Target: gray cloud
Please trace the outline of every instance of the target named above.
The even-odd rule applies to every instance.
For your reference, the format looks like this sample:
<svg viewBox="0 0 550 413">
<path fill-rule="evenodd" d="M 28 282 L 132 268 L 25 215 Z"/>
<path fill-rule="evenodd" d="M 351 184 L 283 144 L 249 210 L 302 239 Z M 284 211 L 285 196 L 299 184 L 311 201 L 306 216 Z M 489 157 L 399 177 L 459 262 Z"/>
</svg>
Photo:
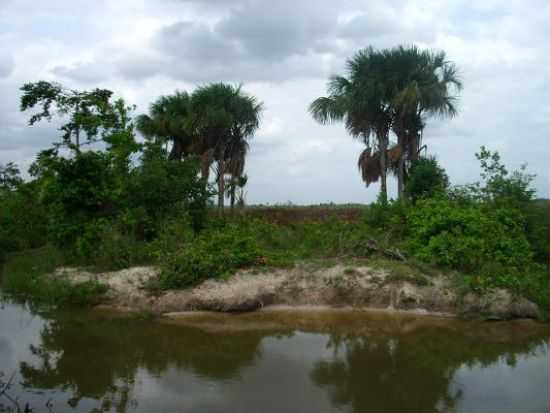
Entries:
<svg viewBox="0 0 550 413">
<path fill-rule="evenodd" d="M 35 153 L 57 139 L 56 125 L 42 124 L 33 128 L 26 127 L 26 115 L 18 112 L 19 86 L 24 82 L 42 79 L 60 81 L 73 88 L 109 87 L 142 110 L 160 94 L 172 93 L 176 89 L 191 89 L 199 82 L 222 81 L 245 82 L 245 89 L 265 102 L 265 114 L 260 132 L 252 141 L 248 169 L 250 180 L 248 192 L 250 202 L 364 202 L 376 199 L 377 186 L 365 190 L 355 167 L 361 146 L 347 135 L 342 125 L 322 126 L 315 123 L 307 112 L 308 103 L 324 93 L 327 76 L 342 71 L 346 58 L 364 46 L 389 47 L 402 43 L 447 50 L 448 57 L 459 65 L 465 86 L 459 105 L 461 114 L 453 120 L 430 119 L 424 135 L 431 153 L 437 154 L 455 184 L 480 179 L 474 153 L 482 144 L 500 151 L 505 162 L 513 168 L 527 161 L 531 172 L 537 174 L 536 184 L 540 195 L 550 197 L 550 135 L 550 73 L 550 46 L 546 41 L 549 35 L 550 4 L 544 0 L 521 0 L 472 2 L 465 0 L 371 0 L 342 0 L 338 2 L 306 0 L 172 0 L 135 2 L 128 0 L 95 2 L 93 8 L 74 7 L 70 0 L 56 0 L 55 11 L 27 0 L 2 2 L 0 34 L 5 51 L 0 57 L 0 162 L 15 161 L 26 165 Z M 31 21 L 33 30 L 27 30 L 27 22 Z"/>
<path fill-rule="evenodd" d="M 87 63 L 79 63 L 69 66 L 56 66 L 50 70 L 51 72 L 58 77 L 71 80 L 82 83 L 89 83 L 96 84 L 109 77 L 110 73 L 109 69 L 107 66 L 96 63 L 89 62 Z"/>
</svg>

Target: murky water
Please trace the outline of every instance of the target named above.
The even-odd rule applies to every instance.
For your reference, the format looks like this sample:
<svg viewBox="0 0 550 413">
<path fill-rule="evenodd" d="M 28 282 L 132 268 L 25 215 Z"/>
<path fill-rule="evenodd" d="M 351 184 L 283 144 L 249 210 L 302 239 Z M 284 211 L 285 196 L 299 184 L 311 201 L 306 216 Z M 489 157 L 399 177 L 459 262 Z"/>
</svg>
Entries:
<svg viewBox="0 0 550 413">
<path fill-rule="evenodd" d="M 9 396 L 19 398 L 20 404 L 29 403 L 36 411 L 124 412 L 456 412 L 550 412 L 550 327 L 530 322 L 487 323 L 356 313 L 315 313 L 205 317 L 183 323 L 163 323 L 94 312 L 47 313 L 5 302 L 0 309 L 0 370 L 6 375 L 14 374 L 14 385 L 9 391 Z M 11 406 L 6 397 L 0 397 L 0 405 Z"/>
</svg>

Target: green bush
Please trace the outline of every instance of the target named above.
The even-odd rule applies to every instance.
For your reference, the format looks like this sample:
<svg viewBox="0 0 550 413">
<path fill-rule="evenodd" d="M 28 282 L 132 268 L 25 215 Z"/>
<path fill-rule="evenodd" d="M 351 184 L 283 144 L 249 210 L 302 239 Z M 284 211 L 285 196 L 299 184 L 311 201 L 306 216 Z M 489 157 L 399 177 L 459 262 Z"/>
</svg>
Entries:
<svg viewBox="0 0 550 413">
<path fill-rule="evenodd" d="M 409 246 L 414 255 L 419 259 L 467 272 L 479 270 L 488 263 L 497 263 L 512 268 L 520 269 L 531 262 L 532 255 L 530 245 L 526 238 L 523 218 L 517 210 L 507 209 L 485 210 L 482 205 L 473 203 L 467 204 L 456 203 L 444 198 L 421 200 L 411 209 L 408 218 L 408 227 L 410 235 Z"/>
<path fill-rule="evenodd" d="M 382 234 L 387 238 L 396 241 L 405 237 L 407 232 L 407 225 L 406 220 L 408 211 L 410 207 L 409 203 L 404 200 L 393 200 L 385 202 L 379 200 L 369 206 L 364 216 L 364 221 L 368 228 L 374 230 Z"/>
<path fill-rule="evenodd" d="M 21 184 L 17 191 L 0 191 L 0 263 L 3 256 L 8 253 L 32 248 L 36 248 L 45 244 L 47 237 L 46 212 L 42 206 L 38 201 L 37 192 L 35 186 L 31 184 Z"/>
<path fill-rule="evenodd" d="M 162 272 L 160 278 L 160 288 L 183 288 L 195 285 L 208 278 L 222 278 L 227 276 L 238 269 L 252 266 L 260 261 L 263 254 L 253 236 L 244 228 L 236 224 L 230 223 L 223 227 L 223 230 L 215 229 L 206 230 L 198 235 L 190 242 L 184 245 L 181 250 L 167 256 L 161 263 Z"/>
<path fill-rule="evenodd" d="M 550 265 L 550 201 L 546 200 L 540 200 L 531 202 L 523 208 L 523 212 L 526 218 L 526 225 L 527 237 L 533 249 L 535 256 L 535 260 L 546 265 Z"/>
<path fill-rule="evenodd" d="M 433 197 L 435 195 L 445 193 L 449 185 L 449 178 L 445 171 L 438 163 L 436 157 L 422 157 L 412 163 L 409 172 L 406 183 L 405 191 L 408 198 L 414 201 L 421 198 Z"/>
<path fill-rule="evenodd" d="M 178 213 L 187 213 L 195 230 L 198 231 L 205 227 L 207 208 L 207 201 L 211 194 L 205 182 L 199 178 L 200 164 L 198 159 L 192 157 L 181 161 L 169 161 L 161 158 L 145 159 L 139 167 L 132 171 L 129 183 L 128 194 L 128 200 L 130 208 L 142 208 L 151 222 L 157 223 L 169 216 Z"/>
</svg>

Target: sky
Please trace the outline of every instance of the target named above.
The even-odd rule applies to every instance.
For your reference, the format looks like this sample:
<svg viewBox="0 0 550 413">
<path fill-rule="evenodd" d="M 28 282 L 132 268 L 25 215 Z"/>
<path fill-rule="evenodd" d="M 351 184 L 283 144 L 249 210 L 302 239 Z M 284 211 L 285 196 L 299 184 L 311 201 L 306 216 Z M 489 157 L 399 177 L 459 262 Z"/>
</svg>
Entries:
<svg viewBox="0 0 550 413">
<path fill-rule="evenodd" d="M 459 185 L 479 180 L 479 167 L 474 155 L 481 145 L 499 151 L 510 170 L 527 163 L 529 172 L 537 175 L 534 184 L 540 197 L 550 197 L 550 17 L 549 0 L 339 0 L 46 0 L 0 0 L 0 163 L 14 162 L 26 171 L 37 152 L 60 138 L 55 124 L 27 125 L 29 114 L 19 112 L 20 87 L 26 82 L 42 80 L 55 81 L 73 89 L 107 88 L 136 106 L 136 114 L 147 112 L 150 103 L 159 96 L 179 90 L 191 91 L 198 85 L 221 81 L 242 83 L 245 91 L 258 97 L 265 104 L 260 131 L 253 137 L 246 167 L 249 178 L 247 203 L 279 204 L 362 203 L 375 201 L 379 186 L 364 187 L 357 169 L 357 159 L 363 147 L 349 136 L 341 124 L 325 126 L 317 124 L 307 111 L 312 99 L 325 95 L 328 76 L 344 73 L 346 60 L 363 47 L 385 48 L 403 44 L 446 51 L 449 60 L 457 64 L 464 86 L 459 99 L 459 115 L 453 119 L 428 119 L 424 137 L 429 153 L 435 155 L 446 169 L 453 184 Z M 396 185 L 393 179 L 389 184 L 394 195 Z"/>
</svg>

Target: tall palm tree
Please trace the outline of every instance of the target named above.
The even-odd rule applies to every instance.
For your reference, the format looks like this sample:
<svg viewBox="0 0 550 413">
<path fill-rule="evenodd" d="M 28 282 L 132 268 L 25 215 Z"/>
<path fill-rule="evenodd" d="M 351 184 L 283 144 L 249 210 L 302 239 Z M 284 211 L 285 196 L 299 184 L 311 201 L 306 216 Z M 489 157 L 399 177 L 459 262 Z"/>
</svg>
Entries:
<svg viewBox="0 0 550 413">
<path fill-rule="evenodd" d="M 216 161 L 216 166 L 218 190 L 218 207 L 223 209 L 225 190 L 225 175 L 231 172 L 231 168 L 236 168 L 238 158 L 244 167 L 244 161 L 248 148 L 248 140 L 252 137 L 259 127 L 262 105 L 255 97 L 245 94 L 241 87 L 222 83 L 214 83 L 199 88 L 192 94 L 193 110 L 192 123 L 196 134 L 199 138 L 204 162 L 209 168 L 212 163 Z"/>
<path fill-rule="evenodd" d="M 328 83 L 328 96 L 316 99 L 310 106 L 310 111 L 315 119 L 324 124 L 343 120 L 349 133 L 354 137 L 364 142 L 366 147 L 359 157 L 358 164 L 364 182 L 368 185 L 381 179 L 381 197 L 387 200 L 387 172 L 390 168 L 397 176 L 399 197 L 403 196 L 405 179 L 405 163 L 417 159 L 421 144 L 422 133 L 428 115 L 453 116 L 457 113 L 455 104 L 456 96 L 452 93 L 460 91 L 462 87 L 455 65 L 447 61 L 444 52 L 422 51 L 413 46 L 407 48 L 400 46 L 395 48 L 378 51 L 370 47 L 360 51 L 347 62 L 347 76 L 333 76 Z M 391 130 L 397 136 L 397 145 L 390 146 L 389 134 Z"/>
<path fill-rule="evenodd" d="M 169 154 L 169 160 L 179 160 L 193 151 L 194 138 L 188 127 L 189 119 L 192 112 L 191 99 L 190 95 L 186 92 L 177 92 L 173 95 L 161 96 L 150 106 L 149 115 L 140 115 L 137 119 L 137 129 L 146 137 L 173 144 Z"/>
<path fill-rule="evenodd" d="M 408 47 L 399 46 L 392 49 L 383 51 L 387 69 L 387 81 L 392 91 L 391 103 L 393 116 L 392 129 L 397 137 L 400 154 L 397 165 L 398 193 L 400 199 L 404 194 L 406 164 L 417 159 L 421 144 L 422 133 L 426 123 L 426 118 L 430 116 L 454 117 L 457 113 L 456 102 L 458 92 L 463 88 L 455 65 L 447 60 L 445 52 L 441 51 L 421 50 L 414 46 Z"/>
<path fill-rule="evenodd" d="M 327 86 L 328 96 L 318 98 L 311 103 L 310 112 L 316 121 L 324 124 L 343 121 L 348 132 L 353 137 L 360 140 L 367 146 L 359 158 L 358 164 L 365 182 L 368 185 L 380 178 L 382 199 L 387 199 L 387 182 L 389 135 L 392 118 L 391 107 L 389 103 L 388 91 L 384 82 L 384 61 L 381 53 L 370 47 L 359 52 L 352 58 L 347 61 L 347 76 L 333 76 Z"/>
</svg>

